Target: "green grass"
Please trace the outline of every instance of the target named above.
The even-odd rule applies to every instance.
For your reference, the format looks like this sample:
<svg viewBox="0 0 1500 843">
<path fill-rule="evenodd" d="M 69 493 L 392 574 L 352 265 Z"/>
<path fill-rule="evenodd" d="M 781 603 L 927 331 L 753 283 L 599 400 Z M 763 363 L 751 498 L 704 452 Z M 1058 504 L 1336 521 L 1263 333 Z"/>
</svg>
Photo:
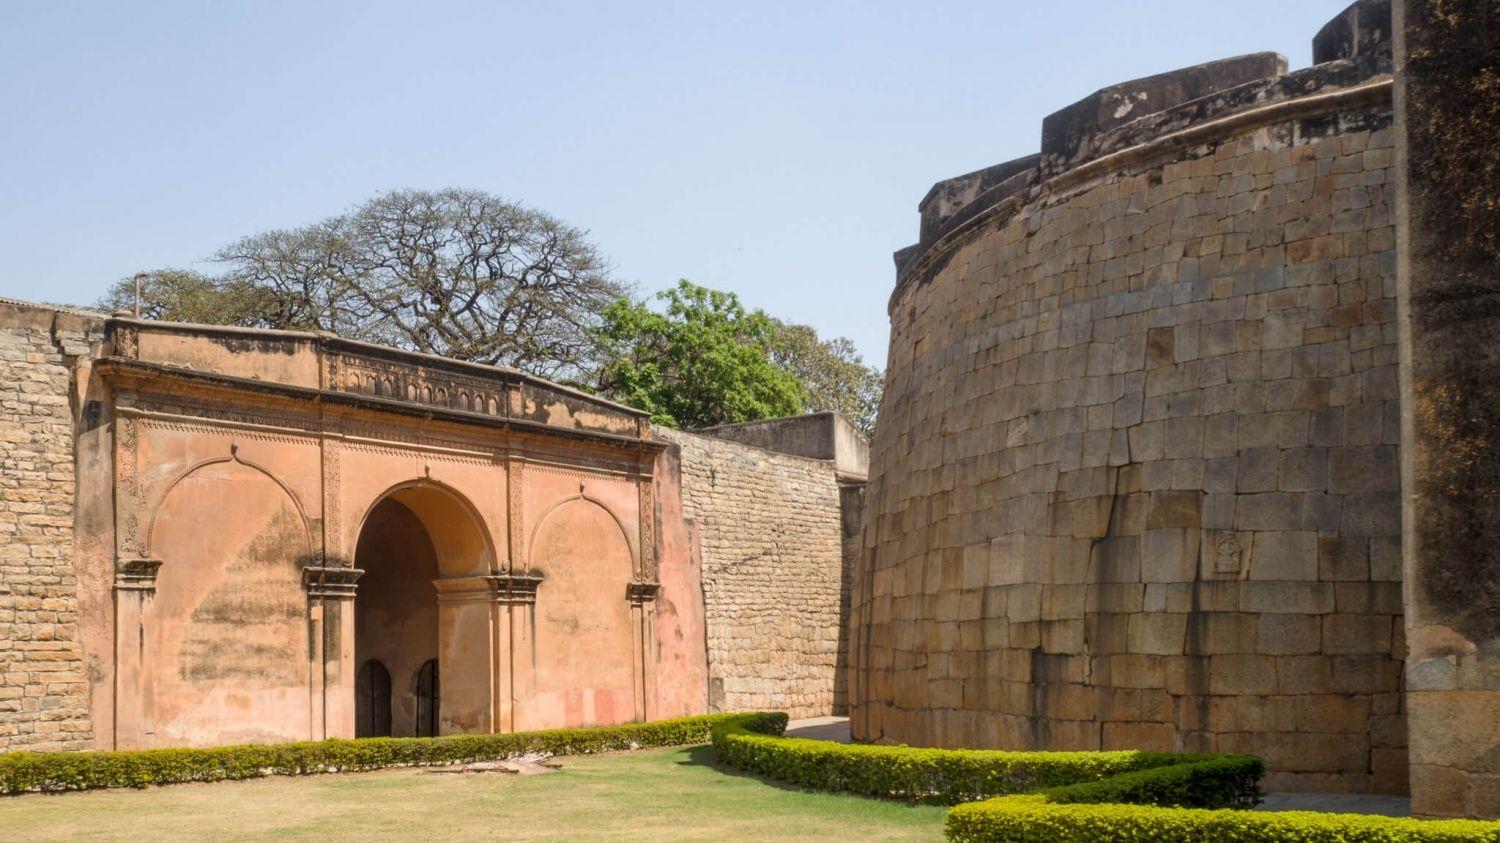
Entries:
<svg viewBox="0 0 1500 843">
<path fill-rule="evenodd" d="M 715 765 L 709 747 L 690 747 L 561 759 L 562 774 L 522 777 L 498 773 L 446 774 L 414 769 L 172 786 L 142 791 L 117 790 L 0 798 L 0 828 L 6 841 L 163 838 L 261 839 L 430 838 L 709 840 L 941 840 L 945 809 L 795 789 Z"/>
</svg>

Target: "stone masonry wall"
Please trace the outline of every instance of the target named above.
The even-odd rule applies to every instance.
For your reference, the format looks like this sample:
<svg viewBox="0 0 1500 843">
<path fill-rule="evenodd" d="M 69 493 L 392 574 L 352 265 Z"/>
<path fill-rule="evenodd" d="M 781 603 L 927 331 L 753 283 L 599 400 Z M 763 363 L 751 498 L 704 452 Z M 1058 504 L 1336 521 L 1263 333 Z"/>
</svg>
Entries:
<svg viewBox="0 0 1500 843">
<path fill-rule="evenodd" d="M 841 599 L 845 591 L 842 560 L 839 488 L 831 462 L 786 455 L 696 434 L 660 429 L 656 433 L 681 447 L 683 513 L 694 520 L 701 537 L 702 575 L 708 645 L 710 711 L 781 710 L 793 717 L 825 716 L 834 710 L 842 624 Z"/>
<path fill-rule="evenodd" d="M 73 561 L 74 469 L 73 424 L 69 396 L 72 358 L 87 354 L 101 323 L 88 317 L 41 308 L 0 303 L 0 751 L 21 748 L 42 750 L 90 748 L 92 738 L 87 685 L 78 637 L 77 602 Z"/>
<path fill-rule="evenodd" d="M 894 301 L 887 389 L 872 450 L 863 568 L 855 585 L 854 735 L 921 745 L 1056 749 L 1149 749 L 1254 753 L 1267 761 L 1270 789 L 1405 791 L 1407 775 L 1401 676 L 1402 616 L 1391 110 L 1378 81 L 1355 97 L 1184 140 L 1030 190 L 923 259 L 910 257 Z"/>
</svg>

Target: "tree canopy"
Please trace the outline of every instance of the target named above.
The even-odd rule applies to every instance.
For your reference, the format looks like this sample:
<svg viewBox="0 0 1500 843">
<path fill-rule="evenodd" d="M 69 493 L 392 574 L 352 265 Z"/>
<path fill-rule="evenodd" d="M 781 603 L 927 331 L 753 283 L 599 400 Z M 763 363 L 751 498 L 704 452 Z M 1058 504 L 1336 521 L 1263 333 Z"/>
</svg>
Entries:
<svg viewBox="0 0 1500 843">
<path fill-rule="evenodd" d="M 657 294 L 664 307 L 658 312 L 643 302 L 622 298 L 606 311 L 602 334 L 610 344 L 614 359 L 603 369 L 600 391 L 623 403 L 651 412 L 654 422 L 675 427 L 694 428 L 794 414 L 803 406 L 802 382 L 771 360 L 769 349 L 775 335 L 775 323 L 760 310 L 746 311 L 735 294 L 712 290 L 681 279 L 676 287 Z"/>
<path fill-rule="evenodd" d="M 773 319 L 760 310 L 747 310 L 733 293 L 712 290 L 684 280 L 658 296 L 659 310 L 632 296 L 629 286 L 611 279 L 606 263 L 583 232 L 541 212 L 476 190 L 390 191 L 316 224 L 247 236 L 213 255 L 218 272 L 170 268 L 142 274 L 141 316 L 154 319 L 298 330 L 328 330 L 346 337 L 477 362 L 501 364 L 580 387 L 651 412 L 658 423 L 691 428 L 817 411 L 838 411 L 868 434 L 872 430 L 884 381 L 880 370 L 867 366 L 848 339 L 822 340 L 811 327 Z M 134 278 L 114 284 L 97 306 L 110 311 L 134 306 Z"/>
<path fill-rule="evenodd" d="M 822 341 L 812 327 L 774 320 L 775 332 L 769 349 L 772 362 L 801 381 L 803 389 L 805 412 L 837 411 L 867 435 L 872 434 L 884 385 L 883 371 L 866 364 L 849 339 L 842 337 Z"/>
<path fill-rule="evenodd" d="M 598 370 L 600 314 L 629 289 L 609 277 L 607 265 L 585 233 L 544 213 L 479 191 L 449 189 L 438 191 L 397 190 L 378 196 L 345 213 L 302 228 L 275 230 L 247 237 L 219 251 L 213 258 L 224 270 L 215 275 L 169 270 L 150 274 L 143 316 L 183 321 L 205 321 L 263 327 L 332 331 L 344 336 L 467 360 L 507 365 L 552 378 L 578 379 Z M 101 304 L 110 308 L 130 305 L 134 284 L 127 278 L 110 290 Z"/>
</svg>

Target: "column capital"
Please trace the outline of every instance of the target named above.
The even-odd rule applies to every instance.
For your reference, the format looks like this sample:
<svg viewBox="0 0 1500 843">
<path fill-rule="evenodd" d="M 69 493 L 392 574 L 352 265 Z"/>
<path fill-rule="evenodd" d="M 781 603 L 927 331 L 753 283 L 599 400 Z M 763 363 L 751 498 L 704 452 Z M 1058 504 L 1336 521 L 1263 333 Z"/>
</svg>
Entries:
<svg viewBox="0 0 1500 843">
<path fill-rule="evenodd" d="M 128 557 L 117 560 L 114 586 L 116 590 L 147 591 L 154 591 L 159 570 L 163 560 L 151 557 Z"/>
<path fill-rule="evenodd" d="M 506 573 L 478 576 L 440 579 L 432 581 L 438 592 L 438 602 L 493 602 L 505 604 L 535 604 L 538 587 L 543 580 L 543 576 L 531 574 Z"/>
<path fill-rule="evenodd" d="M 632 581 L 627 584 L 626 592 L 627 600 L 634 605 L 643 605 L 656 599 L 660 589 L 660 583 L 653 581 Z"/>
<path fill-rule="evenodd" d="M 303 584 L 310 597 L 341 599 L 353 599 L 356 592 L 356 582 L 365 571 L 350 567 L 333 567 L 307 566 L 302 569 Z"/>
</svg>

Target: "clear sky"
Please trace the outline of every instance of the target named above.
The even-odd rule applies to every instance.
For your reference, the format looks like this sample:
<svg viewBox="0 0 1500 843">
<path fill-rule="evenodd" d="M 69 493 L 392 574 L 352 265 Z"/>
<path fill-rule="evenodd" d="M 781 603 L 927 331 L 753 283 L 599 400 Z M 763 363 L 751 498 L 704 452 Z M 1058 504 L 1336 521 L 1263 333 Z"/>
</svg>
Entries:
<svg viewBox="0 0 1500 843">
<path fill-rule="evenodd" d="M 1105 85 L 1259 49 L 1280 51 L 1298 68 L 1309 63 L 1311 36 L 1346 0 L 1003 2 L 583 3 L 561 2 L 96 2 L 0 0 L 0 296 L 92 303 L 109 283 L 143 269 L 194 265 L 240 235 L 312 222 L 388 188 L 478 188 L 540 208 L 590 231 L 621 278 L 653 291 L 682 278 L 738 292 L 749 305 L 853 339 L 872 362 L 884 361 L 893 251 L 917 239 L 916 203 L 934 181 L 1037 151 L 1042 117 Z"/>
</svg>

